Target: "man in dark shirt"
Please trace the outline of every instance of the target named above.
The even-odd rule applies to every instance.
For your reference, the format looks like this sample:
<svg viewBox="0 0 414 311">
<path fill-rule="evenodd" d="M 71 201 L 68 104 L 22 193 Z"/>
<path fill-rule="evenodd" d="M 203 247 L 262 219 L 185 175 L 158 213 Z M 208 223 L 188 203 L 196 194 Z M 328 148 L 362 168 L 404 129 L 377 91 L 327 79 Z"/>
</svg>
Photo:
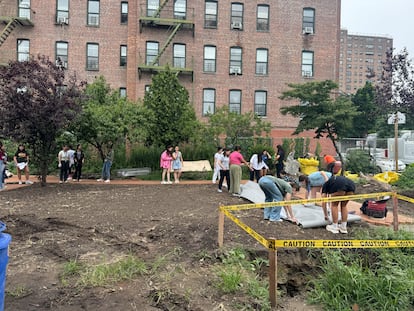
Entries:
<svg viewBox="0 0 414 311">
<path fill-rule="evenodd" d="M 329 194 L 331 197 L 340 196 L 345 196 L 354 194 L 355 190 L 355 185 L 353 181 L 345 177 L 341 176 L 337 176 L 333 175 L 322 187 L 322 197 L 327 197 Z M 347 223 L 348 213 L 347 204 L 349 200 L 343 200 L 341 201 L 331 202 L 332 224 L 325 226 L 327 230 L 333 233 L 347 233 Z M 326 206 L 327 202 L 323 202 L 322 206 L 325 218 L 325 220 L 328 220 L 328 215 Z M 341 206 L 341 223 L 338 227 L 338 209 L 339 203 Z"/>
</svg>

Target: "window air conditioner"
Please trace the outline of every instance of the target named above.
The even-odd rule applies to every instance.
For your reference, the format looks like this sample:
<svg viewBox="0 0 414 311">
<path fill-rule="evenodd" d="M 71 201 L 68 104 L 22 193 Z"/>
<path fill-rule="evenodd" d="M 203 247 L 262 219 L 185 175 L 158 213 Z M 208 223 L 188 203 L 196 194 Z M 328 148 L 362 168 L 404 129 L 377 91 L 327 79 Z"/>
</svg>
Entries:
<svg viewBox="0 0 414 311">
<path fill-rule="evenodd" d="M 58 17 L 57 22 L 57 23 L 61 25 L 66 24 L 67 26 L 69 21 L 67 17 Z"/>
<path fill-rule="evenodd" d="M 302 77 L 312 77 L 312 72 L 310 71 L 302 71 Z"/>
<path fill-rule="evenodd" d="M 98 25 L 99 23 L 99 21 L 98 16 L 89 16 L 89 25 Z"/>
<path fill-rule="evenodd" d="M 61 60 L 56 60 L 55 63 L 56 66 L 60 68 L 64 68 L 67 69 L 67 62 L 59 61 Z"/>
<path fill-rule="evenodd" d="M 230 69 L 229 73 L 232 74 L 236 75 L 240 75 L 241 73 L 241 68 L 237 66 L 231 66 Z"/>
<path fill-rule="evenodd" d="M 241 31 L 242 27 L 242 23 L 240 22 L 235 22 L 231 23 L 231 29 L 240 29 Z"/>
<path fill-rule="evenodd" d="M 312 34 L 314 33 L 313 28 L 314 27 L 304 27 L 303 32 L 303 34 Z"/>
</svg>

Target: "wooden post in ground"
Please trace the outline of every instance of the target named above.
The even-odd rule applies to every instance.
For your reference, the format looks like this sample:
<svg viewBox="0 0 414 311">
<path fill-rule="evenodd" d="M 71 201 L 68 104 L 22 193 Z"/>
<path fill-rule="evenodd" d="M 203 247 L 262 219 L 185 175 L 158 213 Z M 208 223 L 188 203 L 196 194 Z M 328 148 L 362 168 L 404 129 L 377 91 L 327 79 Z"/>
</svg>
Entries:
<svg viewBox="0 0 414 311">
<path fill-rule="evenodd" d="M 275 249 L 269 249 L 269 297 L 272 309 L 276 311 L 277 303 L 277 294 L 276 290 L 277 282 L 277 250 Z"/>
<path fill-rule="evenodd" d="M 399 229 L 398 209 L 398 202 L 397 193 L 395 192 L 394 191 L 392 196 L 393 206 L 393 225 L 394 231 L 398 231 Z"/>
<path fill-rule="evenodd" d="M 220 207 L 219 214 L 218 231 L 218 245 L 220 249 L 223 245 L 224 241 L 224 220 L 225 216 L 224 213 Z"/>
</svg>

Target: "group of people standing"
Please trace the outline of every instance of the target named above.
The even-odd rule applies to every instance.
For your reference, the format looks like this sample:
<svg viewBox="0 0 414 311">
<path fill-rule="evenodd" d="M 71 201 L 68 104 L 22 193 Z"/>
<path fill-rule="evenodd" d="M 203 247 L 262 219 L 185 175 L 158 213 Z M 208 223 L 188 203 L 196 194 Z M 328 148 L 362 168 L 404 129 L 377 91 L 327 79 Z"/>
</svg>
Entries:
<svg viewBox="0 0 414 311">
<path fill-rule="evenodd" d="M 59 179 L 59 183 L 67 182 L 71 180 L 79 182 L 81 180 L 82 170 L 82 165 L 83 167 L 85 156 L 81 144 L 77 144 L 76 150 L 73 150 L 71 146 L 65 144 L 62 149 L 58 154 L 58 167 L 60 170 Z M 74 174 L 71 173 L 74 168 Z"/>
<path fill-rule="evenodd" d="M 182 173 L 183 161 L 183 157 L 178 145 L 174 147 L 172 145 L 168 145 L 162 153 L 160 157 L 160 166 L 162 170 L 162 175 L 161 184 L 172 184 L 171 177 L 171 172 L 173 172 L 174 179 L 174 183 L 179 184 Z"/>
</svg>

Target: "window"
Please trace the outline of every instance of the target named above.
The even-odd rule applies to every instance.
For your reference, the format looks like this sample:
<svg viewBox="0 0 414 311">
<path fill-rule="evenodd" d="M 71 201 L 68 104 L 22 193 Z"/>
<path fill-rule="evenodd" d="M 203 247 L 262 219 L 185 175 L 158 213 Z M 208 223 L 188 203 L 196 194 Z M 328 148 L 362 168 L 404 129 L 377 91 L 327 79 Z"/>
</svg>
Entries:
<svg viewBox="0 0 414 311">
<path fill-rule="evenodd" d="M 69 0 L 57 0 L 56 17 L 56 23 L 59 24 L 68 24 L 69 12 Z"/>
<path fill-rule="evenodd" d="M 242 48 L 238 47 L 231 47 L 230 50 L 230 66 L 229 73 L 232 74 L 242 74 Z"/>
<path fill-rule="evenodd" d="M 29 0 L 18 0 L 18 16 L 24 18 L 30 19 L 31 15 L 31 1 Z"/>
<path fill-rule="evenodd" d="M 206 116 L 210 114 L 214 114 L 215 110 L 215 100 L 216 94 L 215 89 L 203 89 L 203 98 L 202 115 L 205 116 Z"/>
<path fill-rule="evenodd" d="M 99 70 L 99 45 L 95 43 L 87 43 L 87 60 L 86 69 L 89 70 Z"/>
<path fill-rule="evenodd" d="M 179 68 L 185 68 L 186 66 L 186 46 L 183 44 L 174 44 L 173 49 L 173 66 Z"/>
<path fill-rule="evenodd" d="M 255 114 L 259 116 L 266 116 L 267 114 L 266 107 L 267 109 L 267 92 L 265 91 L 255 91 L 255 95 L 254 110 Z"/>
<path fill-rule="evenodd" d="M 259 75 L 267 75 L 268 73 L 268 50 L 266 49 L 257 49 L 256 52 L 256 74 Z"/>
<path fill-rule="evenodd" d="M 205 46 L 204 49 L 204 60 L 203 71 L 206 72 L 216 72 L 216 47 L 214 46 Z"/>
<path fill-rule="evenodd" d="M 260 31 L 268 31 L 269 29 L 269 6 L 267 5 L 258 5 L 257 8 L 257 30 Z"/>
<path fill-rule="evenodd" d="M 147 16 L 153 16 L 155 17 L 158 11 L 159 7 L 159 0 L 147 0 Z"/>
<path fill-rule="evenodd" d="M 66 42 L 56 42 L 56 57 L 55 59 L 56 65 L 66 69 L 68 66 L 68 43 Z"/>
<path fill-rule="evenodd" d="M 121 2 L 121 13 L 120 20 L 121 24 L 127 24 L 128 22 L 128 2 Z"/>
<path fill-rule="evenodd" d="M 17 42 L 17 59 L 19 62 L 28 61 L 30 57 L 30 41 L 27 39 L 18 39 Z"/>
<path fill-rule="evenodd" d="M 100 2 L 96 0 L 88 0 L 88 16 L 87 25 L 92 26 L 99 26 L 100 8 Z"/>
<path fill-rule="evenodd" d="M 241 112 L 241 91 L 239 90 L 230 90 L 229 97 L 229 110 L 230 112 L 234 112 L 240 114 Z"/>
<path fill-rule="evenodd" d="M 310 51 L 302 51 L 302 77 L 312 77 L 314 76 L 313 69 L 313 65 L 314 53 Z"/>
<path fill-rule="evenodd" d="M 186 19 L 186 0 L 175 0 L 174 3 L 174 18 L 177 19 Z"/>
<path fill-rule="evenodd" d="M 303 33 L 308 34 L 313 34 L 315 31 L 315 10 L 312 8 L 304 8 L 303 10 L 303 14 L 302 29 Z"/>
<path fill-rule="evenodd" d="M 120 97 L 125 98 L 127 95 L 127 91 L 125 87 L 120 87 L 119 89 L 119 93 Z"/>
<path fill-rule="evenodd" d="M 206 1 L 205 4 L 205 10 L 204 27 L 207 28 L 217 28 L 217 1 Z"/>
<path fill-rule="evenodd" d="M 127 64 L 127 46 L 125 45 L 121 45 L 120 48 L 120 66 L 126 66 Z"/>
<path fill-rule="evenodd" d="M 233 29 L 242 30 L 243 28 L 243 4 L 239 3 L 232 3 L 231 6 L 231 23 L 230 28 Z"/>
<path fill-rule="evenodd" d="M 158 56 L 159 44 L 158 42 L 154 42 L 148 41 L 146 44 L 146 65 L 158 65 L 158 62 L 154 63 L 153 62 L 157 57 Z"/>
</svg>

